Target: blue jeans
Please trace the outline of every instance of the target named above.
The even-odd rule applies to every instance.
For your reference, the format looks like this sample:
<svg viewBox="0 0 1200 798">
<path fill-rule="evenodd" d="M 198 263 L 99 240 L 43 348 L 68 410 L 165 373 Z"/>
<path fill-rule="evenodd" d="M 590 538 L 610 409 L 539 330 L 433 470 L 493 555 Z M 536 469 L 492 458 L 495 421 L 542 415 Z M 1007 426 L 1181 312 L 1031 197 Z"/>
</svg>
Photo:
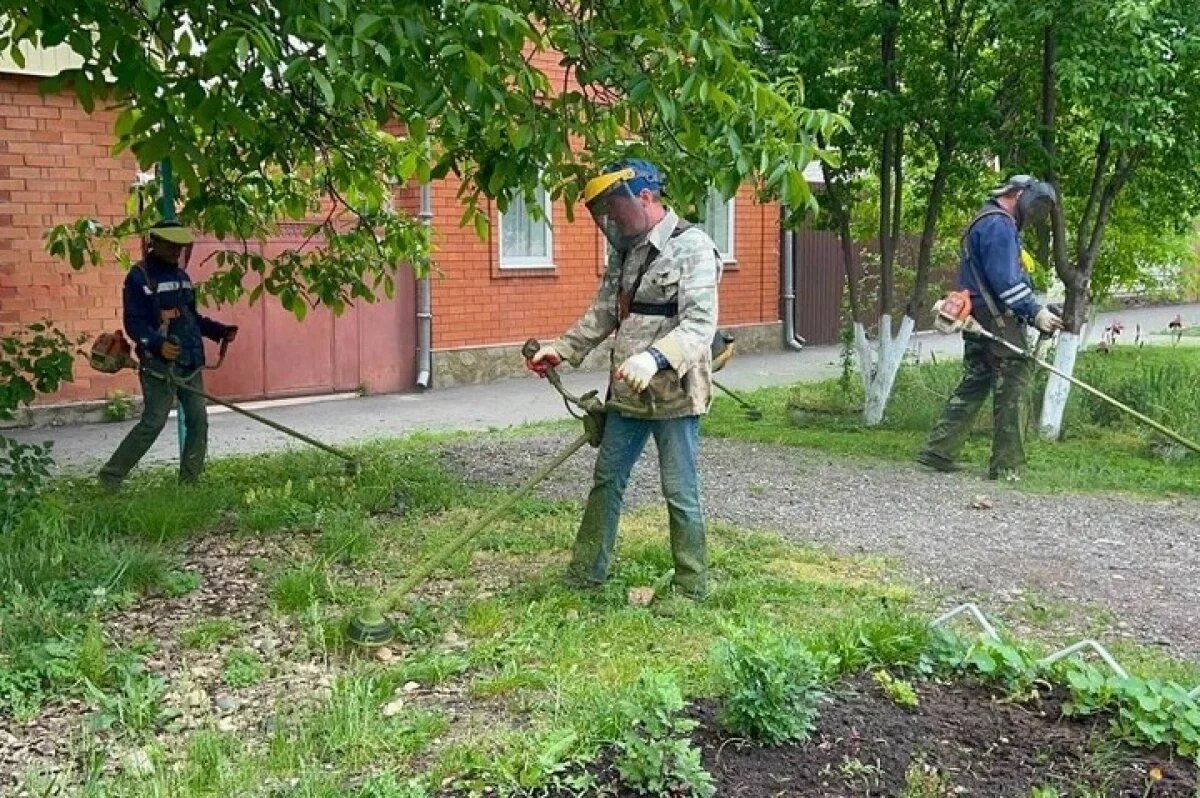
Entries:
<svg viewBox="0 0 1200 798">
<path fill-rule="evenodd" d="M 611 412 L 607 415 L 603 437 L 596 458 L 593 485 L 574 545 L 569 574 L 575 579 L 589 583 L 601 583 L 608 577 L 617 535 L 624 494 L 630 474 L 650 435 L 654 436 L 659 455 L 661 487 L 668 506 L 671 546 L 675 565 L 674 584 L 682 592 L 695 597 L 703 597 L 707 589 L 707 568 L 704 518 L 700 504 L 698 480 L 699 416 L 659 420 L 631 418 Z"/>
</svg>

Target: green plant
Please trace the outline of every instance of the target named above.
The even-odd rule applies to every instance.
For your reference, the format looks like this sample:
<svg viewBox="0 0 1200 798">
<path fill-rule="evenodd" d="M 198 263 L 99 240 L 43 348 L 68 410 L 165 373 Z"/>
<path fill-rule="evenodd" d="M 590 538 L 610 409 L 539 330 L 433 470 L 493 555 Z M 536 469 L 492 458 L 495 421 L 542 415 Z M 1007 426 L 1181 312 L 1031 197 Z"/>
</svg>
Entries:
<svg viewBox="0 0 1200 798">
<path fill-rule="evenodd" d="M 292 479 L 287 479 L 282 484 L 275 486 L 252 487 L 243 494 L 242 501 L 243 507 L 239 515 L 244 526 L 251 531 L 263 532 L 314 527 L 317 519 L 317 510 L 313 505 L 297 496 Z"/>
<path fill-rule="evenodd" d="M 1169 745 L 1184 757 L 1196 757 L 1200 752 L 1200 701 L 1188 695 L 1188 690 L 1177 683 L 1133 676 L 1122 677 L 1102 671 L 1089 663 L 1076 661 L 1066 667 L 1065 679 L 1072 699 L 1064 705 L 1063 713 L 1072 716 L 1111 713 L 1114 731 L 1131 744 L 1147 747 Z"/>
<path fill-rule="evenodd" d="M 332 595 L 332 589 L 327 575 L 321 563 L 317 561 L 288 568 L 281 572 L 272 583 L 270 591 L 273 602 L 277 609 L 285 613 L 298 613 L 305 610 L 320 600 L 327 599 Z"/>
<path fill-rule="evenodd" d="M 167 572 L 161 580 L 163 590 L 171 597 L 181 597 L 197 590 L 203 582 L 200 574 L 193 571 L 187 571 L 174 569 Z"/>
<path fill-rule="evenodd" d="M 384 773 L 368 777 L 363 783 L 355 798 L 428 798 L 432 793 L 423 781 L 417 778 L 402 779 L 392 773 Z"/>
<path fill-rule="evenodd" d="M 623 785 L 638 794 L 658 796 L 664 794 L 710 798 L 716 793 L 711 776 L 702 766 L 700 752 L 691 742 L 688 736 L 697 724 L 678 715 L 686 706 L 678 686 L 669 676 L 648 671 L 642 675 L 631 696 L 623 702 L 622 712 L 629 724 L 614 745 L 613 765 Z"/>
<path fill-rule="evenodd" d="M 211 650 L 221 643 L 231 640 L 238 634 L 240 626 L 237 621 L 227 618 L 206 618 L 196 622 L 182 631 L 180 637 L 180 641 L 185 648 L 197 650 Z"/>
<path fill-rule="evenodd" d="M 36 505 L 36 501 L 48 479 L 53 462 L 50 445 L 21 444 L 0 434 L 0 528 L 11 529 L 24 514 Z"/>
<path fill-rule="evenodd" d="M 874 764 L 863 763 L 860 759 L 846 756 L 837 768 L 837 774 L 841 781 L 848 787 L 860 787 L 868 793 L 878 786 L 882 770 L 878 762 Z M 832 767 L 827 766 L 828 772 L 832 773 Z"/>
<path fill-rule="evenodd" d="M 896 679 L 886 670 L 879 670 L 874 673 L 873 678 L 876 683 L 890 700 L 902 707 L 909 709 L 916 709 L 919 705 L 918 695 L 912 685 L 907 681 Z"/>
<path fill-rule="evenodd" d="M 1056 788 L 1048 786 L 1044 786 L 1040 787 L 1034 787 L 1030 794 L 1030 798 L 1061 798 L 1061 794 Z"/>
<path fill-rule="evenodd" d="M 223 665 L 223 681 L 229 686 L 235 688 L 249 687 L 259 683 L 267 676 L 267 670 L 259 655 L 255 651 L 244 648 L 234 648 L 225 654 Z"/>
<path fill-rule="evenodd" d="M 953 784 L 948 776 L 926 762 L 924 753 L 915 755 L 905 773 L 905 783 L 899 798 L 947 798 L 955 794 Z"/>
<path fill-rule="evenodd" d="M 819 688 L 823 674 L 811 652 L 790 637 L 762 628 L 744 633 L 734 640 L 722 640 L 715 646 L 716 674 L 722 704 L 721 722 L 729 729 L 771 745 L 806 740 L 815 727 L 818 703 L 823 694 Z"/>
<path fill-rule="evenodd" d="M 162 701 L 166 692 L 165 680 L 138 670 L 130 670 L 125 673 L 115 692 L 107 692 L 89 683 L 85 685 L 87 694 L 97 711 L 90 720 L 90 728 L 96 731 L 117 727 L 136 734 L 146 732 L 156 728 L 164 719 Z"/>
<path fill-rule="evenodd" d="M 317 543 L 317 549 L 326 560 L 347 564 L 360 562 L 369 556 L 375 547 L 376 536 L 369 520 L 361 509 L 356 507 L 323 508 L 317 515 L 316 524 L 322 531 Z"/>
<path fill-rule="evenodd" d="M 106 396 L 103 415 L 106 422 L 120 422 L 126 420 L 131 417 L 134 399 L 132 395 L 122 390 L 109 391 Z"/>
<path fill-rule="evenodd" d="M 93 684 L 101 686 L 108 684 L 110 674 L 113 668 L 103 634 L 103 626 L 94 619 L 87 623 L 83 635 L 75 652 L 75 668 L 80 677 Z"/>
</svg>

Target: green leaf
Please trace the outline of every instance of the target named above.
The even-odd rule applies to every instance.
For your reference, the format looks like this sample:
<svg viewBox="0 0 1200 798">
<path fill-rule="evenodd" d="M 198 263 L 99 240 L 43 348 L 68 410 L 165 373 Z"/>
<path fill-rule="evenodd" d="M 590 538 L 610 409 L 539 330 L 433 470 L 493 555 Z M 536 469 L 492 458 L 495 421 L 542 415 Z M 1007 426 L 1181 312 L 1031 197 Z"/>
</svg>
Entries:
<svg viewBox="0 0 1200 798">
<path fill-rule="evenodd" d="M 333 87 L 329 80 L 323 73 L 318 70 L 314 69 L 312 75 L 320 90 L 327 106 L 331 107 L 335 105 L 335 96 Z"/>
<path fill-rule="evenodd" d="M 169 153 L 171 146 L 171 140 L 168 132 L 164 129 L 159 129 L 147 139 L 133 145 L 133 149 L 138 158 L 141 167 L 145 169 L 161 161 Z"/>
<path fill-rule="evenodd" d="M 518 123 L 514 123 L 509 130 L 509 139 L 514 148 L 520 150 L 527 148 L 533 140 L 533 130 L 530 125 Z"/>
<path fill-rule="evenodd" d="M 490 230 L 489 220 L 485 214 L 481 212 L 475 212 L 473 222 L 476 234 L 480 240 L 487 240 Z"/>
<path fill-rule="evenodd" d="M 383 22 L 383 18 L 378 15 L 371 13 L 363 13 L 358 16 L 354 25 L 354 35 L 360 38 L 365 37 L 379 28 Z"/>
</svg>

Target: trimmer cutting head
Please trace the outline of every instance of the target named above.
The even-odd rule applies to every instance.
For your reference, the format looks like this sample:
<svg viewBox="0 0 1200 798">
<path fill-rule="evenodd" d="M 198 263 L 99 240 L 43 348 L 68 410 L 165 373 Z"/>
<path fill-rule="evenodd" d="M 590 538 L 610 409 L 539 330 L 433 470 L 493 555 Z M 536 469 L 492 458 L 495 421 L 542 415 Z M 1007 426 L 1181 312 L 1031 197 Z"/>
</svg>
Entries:
<svg viewBox="0 0 1200 798">
<path fill-rule="evenodd" d="M 397 633 L 396 625 L 388 618 L 382 612 L 378 607 L 370 607 L 350 620 L 347 630 L 347 638 L 356 645 L 367 648 L 381 647 L 393 641 Z"/>
</svg>

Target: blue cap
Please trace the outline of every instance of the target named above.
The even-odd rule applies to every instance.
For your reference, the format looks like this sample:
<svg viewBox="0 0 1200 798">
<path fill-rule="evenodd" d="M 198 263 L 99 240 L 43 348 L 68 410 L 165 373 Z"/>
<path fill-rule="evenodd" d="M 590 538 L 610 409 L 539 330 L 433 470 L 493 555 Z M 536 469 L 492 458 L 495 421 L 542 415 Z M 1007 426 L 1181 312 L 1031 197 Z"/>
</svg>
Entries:
<svg viewBox="0 0 1200 798">
<path fill-rule="evenodd" d="M 659 194 L 663 193 L 665 181 L 660 171 L 654 164 L 642 159 L 623 159 L 608 167 L 605 171 L 611 172 L 630 167 L 635 173 L 634 178 L 628 181 L 629 190 L 636 195 L 646 188 Z"/>
</svg>

